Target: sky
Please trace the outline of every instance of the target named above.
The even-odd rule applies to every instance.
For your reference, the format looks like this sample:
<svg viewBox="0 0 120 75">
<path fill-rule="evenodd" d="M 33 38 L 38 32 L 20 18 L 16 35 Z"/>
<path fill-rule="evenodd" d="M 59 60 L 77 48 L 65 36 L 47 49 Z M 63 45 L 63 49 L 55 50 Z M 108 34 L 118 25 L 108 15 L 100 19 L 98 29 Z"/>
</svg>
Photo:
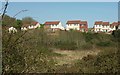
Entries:
<svg viewBox="0 0 120 75">
<path fill-rule="evenodd" d="M 32 2 L 118 2 L 120 0 L 10 0 L 8 1 L 15 2 L 29 2 L 27 1 Z M 1 0 L 2 2 L 6 0 Z"/>
<path fill-rule="evenodd" d="M 20 14 L 16 15 L 17 20 L 18 19 L 23 19 L 21 18 L 29 16 L 41 23 L 44 23 L 46 21 L 59 21 L 57 20 L 61 21 L 64 26 L 65 26 L 65 25 L 68 19 L 69 20 L 77 20 L 88 21 L 88 25 L 89 27 L 93 27 L 95 21 L 99 21 L 100 20 L 104 21 L 108 21 L 112 23 L 113 22 L 118 20 L 118 2 L 10 2 L 8 6 L 7 13 L 8 15 L 13 16 L 17 13 L 22 10 L 29 10 L 25 12 L 21 12 Z M 3 2 L 2 4 L 4 4 Z"/>
</svg>

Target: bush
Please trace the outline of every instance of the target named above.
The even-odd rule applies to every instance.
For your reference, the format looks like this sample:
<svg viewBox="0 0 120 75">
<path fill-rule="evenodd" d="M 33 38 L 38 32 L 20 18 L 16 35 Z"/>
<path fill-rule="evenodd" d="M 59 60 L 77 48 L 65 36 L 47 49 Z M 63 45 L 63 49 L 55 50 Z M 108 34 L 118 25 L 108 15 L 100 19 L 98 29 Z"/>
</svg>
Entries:
<svg viewBox="0 0 120 75">
<path fill-rule="evenodd" d="M 91 33 L 84 33 L 86 43 L 87 42 L 91 42 L 91 41 L 94 37 L 95 36 Z"/>
<path fill-rule="evenodd" d="M 86 50 L 91 50 L 93 47 L 93 45 L 89 43 L 85 43 L 87 44 L 81 46 L 81 49 Z"/>
<path fill-rule="evenodd" d="M 104 51 L 96 56 L 90 55 L 89 55 L 85 57 L 81 60 L 79 60 L 76 64 L 76 66 L 80 67 L 80 73 L 82 71 L 84 73 L 119 73 L 120 70 L 118 69 L 120 68 L 117 55 L 114 53 L 104 54 L 101 53 L 106 53 Z"/>
<path fill-rule="evenodd" d="M 62 41 L 58 42 L 59 43 L 55 46 L 58 48 L 62 50 L 73 50 L 77 49 L 76 44 L 75 42 Z"/>
<path fill-rule="evenodd" d="M 97 46 L 103 47 L 107 47 L 111 46 L 111 42 L 107 41 L 103 42 L 101 42 L 97 43 Z"/>
<path fill-rule="evenodd" d="M 117 31 L 113 31 L 112 35 L 113 35 L 116 41 L 120 42 L 120 30 L 115 30 Z"/>
</svg>

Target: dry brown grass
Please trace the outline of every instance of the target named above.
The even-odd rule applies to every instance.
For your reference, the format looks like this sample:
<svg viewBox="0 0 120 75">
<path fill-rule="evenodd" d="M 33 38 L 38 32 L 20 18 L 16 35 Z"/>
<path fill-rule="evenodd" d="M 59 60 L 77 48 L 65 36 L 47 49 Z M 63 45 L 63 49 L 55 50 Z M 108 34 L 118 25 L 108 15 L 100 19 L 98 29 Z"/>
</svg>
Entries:
<svg viewBox="0 0 120 75">
<path fill-rule="evenodd" d="M 60 54 L 64 56 L 58 57 L 54 57 L 55 61 L 56 59 L 57 64 L 55 65 L 60 65 L 67 64 L 71 65 L 75 63 L 77 60 L 81 59 L 85 56 L 89 55 L 89 54 L 93 55 L 97 55 L 100 51 L 101 50 L 88 50 L 90 51 L 84 50 L 79 50 L 81 51 L 77 50 L 72 51 L 70 50 L 54 50 L 54 52 Z"/>
</svg>

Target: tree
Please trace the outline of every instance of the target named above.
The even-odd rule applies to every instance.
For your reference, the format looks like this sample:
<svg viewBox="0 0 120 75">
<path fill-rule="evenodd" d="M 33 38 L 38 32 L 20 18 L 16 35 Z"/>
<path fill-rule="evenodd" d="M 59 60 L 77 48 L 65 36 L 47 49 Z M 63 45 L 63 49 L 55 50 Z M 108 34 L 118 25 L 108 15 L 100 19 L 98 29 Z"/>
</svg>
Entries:
<svg viewBox="0 0 120 75">
<path fill-rule="evenodd" d="M 22 25 L 22 20 L 17 19 L 16 21 L 16 18 L 11 17 L 7 15 L 5 15 L 2 22 L 2 26 L 6 26 L 11 27 L 12 26 L 16 28 L 20 29 Z"/>
<path fill-rule="evenodd" d="M 2 21 L 2 26 L 14 26 L 16 23 L 16 19 L 11 17 L 7 15 L 5 15 Z"/>
<path fill-rule="evenodd" d="M 40 28 L 44 28 L 44 24 L 40 24 Z"/>
<path fill-rule="evenodd" d="M 20 29 L 23 24 L 22 25 L 22 20 L 17 19 L 16 22 L 17 26 L 16 24 L 16 28 Z"/>
<path fill-rule="evenodd" d="M 31 24 L 33 22 L 37 22 L 31 17 L 25 17 L 21 19 L 23 20 L 22 21 L 23 25 L 27 24 Z"/>
</svg>

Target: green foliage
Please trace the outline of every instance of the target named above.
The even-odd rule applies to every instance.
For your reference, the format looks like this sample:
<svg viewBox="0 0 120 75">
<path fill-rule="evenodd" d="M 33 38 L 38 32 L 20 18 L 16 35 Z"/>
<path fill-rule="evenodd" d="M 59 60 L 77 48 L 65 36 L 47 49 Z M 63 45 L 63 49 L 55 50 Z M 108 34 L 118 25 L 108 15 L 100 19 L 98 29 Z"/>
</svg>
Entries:
<svg viewBox="0 0 120 75">
<path fill-rule="evenodd" d="M 31 34 L 35 32 L 37 32 L 37 30 L 32 30 L 25 32 L 18 31 L 17 34 L 10 34 L 5 30 L 3 30 L 3 38 L 2 36 L 3 42 L 2 40 L 3 46 L 2 44 L 3 52 L 3 68 L 2 66 L 3 70 L 3 73 L 20 73 L 25 72 L 23 73 L 34 72 L 46 72 L 51 69 L 54 65 L 55 63 L 53 59 L 52 60 L 51 55 L 56 55 L 54 52 L 53 54 L 51 50 L 46 47 L 44 43 L 46 38 L 43 37 L 45 37 L 45 33 L 36 34 L 30 35 L 28 34 Z M 38 31 L 40 32 L 39 29 Z M 35 36 L 37 37 L 34 37 Z"/>
<path fill-rule="evenodd" d="M 16 19 L 11 17 L 7 15 L 6 14 L 2 22 L 2 24 L 3 28 L 5 26 L 11 27 L 12 26 L 18 29 L 20 29 L 22 25 L 23 25 L 21 20 L 17 19 L 16 21 Z"/>
<path fill-rule="evenodd" d="M 37 22 L 31 17 L 26 17 L 22 18 L 22 20 L 23 24 L 31 24 L 33 22 Z"/>
<path fill-rule="evenodd" d="M 86 33 L 82 33 L 77 31 L 73 31 L 69 32 L 65 31 L 61 31 L 56 34 L 57 33 L 46 33 L 46 32 L 43 27 L 44 25 L 42 24 L 40 29 L 30 30 L 29 30 L 26 32 L 22 32 L 18 31 L 17 33 L 13 34 L 9 34 L 7 30 L 3 30 L 3 34 L 2 39 L 3 39 L 2 43 L 4 44 L 2 45 L 3 51 L 3 72 L 6 73 L 20 73 L 25 72 L 23 73 L 28 73 L 33 72 L 31 73 L 42 72 L 66 72 L 71 72 L 90 73 L 109 73 L 114 72 L 112 73 L 118 72 L 118 67 L 119 69 L 117 58 L 118 60 L 119 53 L 120 52 L 116 50 L 117 44 L 114 43 L 119 43 L 119 40 L 118 42 L 114 40 L 114 41 L 111 39 L 119 39 L 119 31 L 116 31 L 113 36 L 105 34 Z M 53 49 L 70 50 L 90 50 L 99 49 L 100 46 L 101 51 L 102 52 L 97 55 L 99 56 L 89 55 L 80 60 L 74 65 L 69 65 L 55 66 L 56 62 L 53 58 L 53 57 L 60 56 L 62 55 L 55 53 L 52 52 Z M 16 21 L 15 22 L 14 24 L 10 24 L 19 28 L 22 24 L 23 23 L 30 23 L 35 20 L 31 19 L 33 18 L 24 18 L 21 24 L 21 20 L 12 19 Z M 10 23 L 8 19 L 11 17 L 7 16 L 3 22 L 3 25 L 7 25 Z"/>
<path fill-rule="evenodd" d="M 115 52 L 116 51 L 112 49 L 109 53 L 109 51 L 108 49 L 106 50 L 107 52 L 108 50 L 107 55 L 103 50 L 101 54 L 100 52 L 97 56 L 89 55 L 83 58 L 81 59 L 83 60 L 79 60 L 77 64 L 76 62 L 77 67 L 79 64 L 80 70 L 84 73 L 119 73 L 119 65 L 118 58 Z"/>
<path fill-rule="evenodd" d="M 85 37 L 85 41 L 87 42 L 91 42 L 92 39 L 94 39 L 94 35 L 91 33 L 84 33 Z"/>
<path fill-rule="evenodd" d="M 76 44 L 75 42 L 63 41 L 59 41 L 57 45 L 55 46 L 58 48 L 62 50 L 73 50 L 77 49 Z"/>
<path fill-rule="evenodd" d="M 113 31 L 112 35 L 114 36 L 116 41 L 120 42 L 120 30 L 115 30 L 117 31 Z"/>
<path fill-rule="evenodd" d="M 103 47 L 107 47 L 111 46 L 111 42 L 107 41 L 103 41 L 105 42 L 101 42 L 97 43 L 97 46 Z"/>
<path fill-rule="evenodd" d="M 15 26 L 16 24 L 16 19 L 11 17 L 7 15 L 6 14 L 2 22 L 2 26 Z"/>
<path fill-rule="evenodd" d="M 44 24 L 40 24 L 40 28 L 44 28 Z"/>
<path fill-rule="evenodd" d="M 17 19 L 16 22 L 16 26 L 14 26 L 18 29 L 21 29 L 22 25 L 23 25 L 21 20 Z"/>
</svg>

